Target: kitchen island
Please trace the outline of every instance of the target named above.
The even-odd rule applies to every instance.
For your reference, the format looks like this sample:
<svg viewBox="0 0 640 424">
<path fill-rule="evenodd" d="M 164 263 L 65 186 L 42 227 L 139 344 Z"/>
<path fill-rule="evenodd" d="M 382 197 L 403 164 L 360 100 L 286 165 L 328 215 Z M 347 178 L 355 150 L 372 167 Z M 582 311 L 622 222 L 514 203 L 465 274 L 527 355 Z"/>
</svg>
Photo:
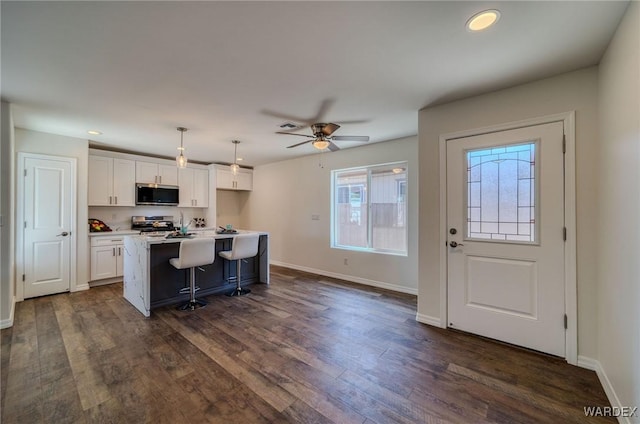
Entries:
<svg viewBox="0 0 640 424">
<path fill-rule="evenodd" d="M 184 287 L 189 288 L 188 270 L 178 270 L 169 263 L 169 259 L 178 257 L 180 244 L 183 238 L 167 238 L 163 236 L 132 235 L 124 237 L 124 298 L 143 314 L 148 317 L 152 308 L 189 301 L 189 293 L 179 293 Z M 216 254 L 215 263 L 196 268 L 196 285 L 201 289 L 196 292 L 198 297 L 230 291 L 235 287 L 235 281 L 229 282 L 229 277 L 235 277 L 236 271 L 235 265 L 218 256 L 218 252 L 231 249 L 233 238 L 236 234 L 218 234 L 214 231 L 195 231 L 192 237 L 210 237 L 216 239 L 215 248 Z M 260 234 L 258 253 L 254 258 L 243 260 L 241 273 L 243 286 L 258 282 L 269 284 L 268 234 L 263 232 L 239 230 L 237 234 L 255 233 Z"/>
</svg>

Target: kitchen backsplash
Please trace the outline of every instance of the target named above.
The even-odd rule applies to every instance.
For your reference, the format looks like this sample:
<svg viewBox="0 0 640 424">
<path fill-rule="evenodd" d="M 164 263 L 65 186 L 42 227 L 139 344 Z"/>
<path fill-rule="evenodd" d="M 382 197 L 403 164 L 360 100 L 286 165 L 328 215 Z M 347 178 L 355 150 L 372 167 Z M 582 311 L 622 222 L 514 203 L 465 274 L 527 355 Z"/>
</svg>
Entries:
<svg viewBox="0 0 640 424">
<path fill-rule="evenodd" d="M 106 223 L 112 230 L 123 230 L 131 228 L 131 216 L 173 216 L 174 222 L 177 226 L 181 212 L 186 222 L 190 222 L 195 218 L 205 218 L 205 210 L 194 208 L 183 208 L 164 206 L 139 206 L 135 207 L 88 207 L 89 218 L 99 219 Z M 196 227 L 193 223 L 189 227 Z"/>
</svg>

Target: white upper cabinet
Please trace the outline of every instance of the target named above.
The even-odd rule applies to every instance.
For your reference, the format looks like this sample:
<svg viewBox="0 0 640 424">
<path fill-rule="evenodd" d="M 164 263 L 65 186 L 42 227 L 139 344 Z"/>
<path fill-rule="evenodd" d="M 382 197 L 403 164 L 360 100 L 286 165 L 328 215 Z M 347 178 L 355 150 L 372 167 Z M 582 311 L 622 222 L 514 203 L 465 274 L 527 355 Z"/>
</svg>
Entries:
<svg viewBox="0 0 640 424">
<path fill-rule="evenodd" d="M 135 184 L 136 170 L 135 161 L 123 159 L 89 155 L 89 162 L 88 189 L 88 206 L 135 206 Z"/>
<path fill-rule="evenodd" d="M 248 191 L 252 190 L 252 170 L 244 169 L 240 169 L 237 175 L 234 175 L 227 167 L 217 166 L 216 169 L 216 184 L 218 189 L 233 190 L 243 190 Z"/>
<path fill-rule="evenodd" d="M 189 168 L 179 169 L 179 180 L 180 196 L 179 207 L 194 207 L 205 208 L 209 206 L 209 179 L 208 170 Z"/>
<path fill-rule="evenodd" d="M 161 164 L 150 162 L 140 161 L 136 161 L 135 171 L 136 177 L 136 182 L 143 183 L 154 183 L 166 185 L 178 185 L 178 169 L 176 165 Z"/>
</svg>

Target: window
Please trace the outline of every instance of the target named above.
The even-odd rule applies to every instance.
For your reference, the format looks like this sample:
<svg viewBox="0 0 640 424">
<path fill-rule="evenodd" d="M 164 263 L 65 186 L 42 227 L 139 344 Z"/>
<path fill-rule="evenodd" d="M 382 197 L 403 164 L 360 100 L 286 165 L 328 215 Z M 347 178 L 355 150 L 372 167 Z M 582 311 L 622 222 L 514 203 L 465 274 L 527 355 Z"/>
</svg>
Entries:
<svg viewBox="0 0 640 424">
<path fill-rule="evenodd" d="M 403 255 L 407 255 L 407 162 L 388 164 L 332 171 L 332 228 L 331 247 L 338 248 L 360 250 Z"/>
<path fill-rule="evenodd" d="M 536 173 L 536 143 L 528 143 L 494 147 L 489 149 L 471 150 L 466 152 L 467 168 L 467 205 L 466 209 L 467 227 L 467 239 L 497 240 L 536 243 L 535 177 Z"/>
</svg>

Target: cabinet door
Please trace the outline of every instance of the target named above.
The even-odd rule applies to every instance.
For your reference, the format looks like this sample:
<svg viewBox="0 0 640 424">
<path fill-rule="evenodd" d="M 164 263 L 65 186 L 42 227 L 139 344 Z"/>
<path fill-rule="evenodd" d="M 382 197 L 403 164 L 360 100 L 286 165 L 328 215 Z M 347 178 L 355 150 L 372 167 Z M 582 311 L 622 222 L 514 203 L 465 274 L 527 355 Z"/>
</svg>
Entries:
<svg viewBox="0 0 640 424">
<path fill-rule="evenodd" d="M 240 190 L 244 190 L 251 191 L 252 189 L 252 173 L 246 172 L 239 172 L 237 176 L 236 177 L 236 189 Z"/>
<path fill-rule="evenodd" d="M 216 174 L 217 188 L 222 189 L 234 189 L 235 183 L 234 176 L 232 172 L 228 170 L 216 169 Z"/>
<path fill-rule="evenodd" d="M 135 206 L 135 184 L 136 172 L 135 161 L 122 159 L 113 159 L 113 188 L 114 204 L 118 206 Z"/>
<path fill-rule="evenodd" d="M 193 192 L 194 206 L 201 208 L 207 208 L 209 205 L 209 177 L 208 170 L 194 169 L 193 188 Z"/>
<path fill-rule="evenodd" d="M 158 164 L 149 162 L 140 161 L 136 161 L 136 165 L 135 178 L 137 183 L 161 183 L 158 180 Z"/>
<path fill-rule="evenodd" d="M 88 167 L 88 206 L 109 206 L 113 200 L 113 159 L 106 157 L 90 155 Z"/>
<path fill-rule="evenodd" d="M 189 168 L 182 168 L 178 170 L 179 178 L 179 207 L 193 207 L 193 200 L 194 170 Z"/>
<path fill-rule="evenodd" d="M 162 164 L 158 164 L 158 173 L 159 179 L 158 183 L 168 185 L 178 185 L 178 169 L 176 164 L 170 165 Z"/>
<path fill-rule="evenodd" d="M 116 248 L 116 258 L 115 277 L 119 277 L 123 276 L 123 261 L 124 245 L 117 245 Z"/>
<path fill-rule="evenodd" d="M 114 277 L 116 276 L 117 252 L 116 246 L 112 245 L 110 246 L 100 246 L 91 248 L 91 280 L 96 280 Z"/>
</svg>

